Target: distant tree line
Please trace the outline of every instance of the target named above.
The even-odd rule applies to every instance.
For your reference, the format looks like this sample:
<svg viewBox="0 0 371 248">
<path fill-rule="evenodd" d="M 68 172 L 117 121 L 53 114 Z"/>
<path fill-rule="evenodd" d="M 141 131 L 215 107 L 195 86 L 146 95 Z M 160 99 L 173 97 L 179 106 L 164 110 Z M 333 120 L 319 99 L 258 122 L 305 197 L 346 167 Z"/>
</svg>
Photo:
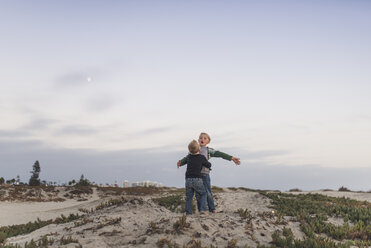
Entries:
<svg viewBox="0 0 371 248">
<path fill-rule="evenodd" d="M 31 176 L 28 183 L 29 186 L 52 185 L 56 185 L 58 183 L 54 182 L 50 182 L 48 184 L 45 180 L 41 181 L 39 177 L 41 171 L 41 167 L 39 162 L 40 161 L 36 160 L 32 167 Z M 85 178 L 83 174 L 82 174 L 79 181 L 77 181 L 74 179 L 69 182 L 68 183 L 69 186 L 89 186 L 93 184 L 89 181 L 89 180 Z M 7 184 L 19 185 L 23 185 L 27 184 L 20 181 L 20 177 L 18 174 L 15 180 L 15 178 L 7 180 L 4 179 L 4 177 L 0 177 L 0 185 Z"/>
<path fill-rule="evenodd" d="M 14 184 L 18 183 L 16 184 L 21 184 L 19 175 L 17 175 L 17 179 L 13 178 L 8 180 L 5 180 L 4 177 L 0 177 L 0 185 L 2 185 L 6 183 L 7 184 Z"/>
<path fill-rule="evenodd" d="M 68 185 L 71 186 L 90 186 L 91 184 L 91 183 L 87 178 L 86 180 L 83 174 L 82 174 L 79 181 L 75 182 L 77 181 L 74 179 L 68 182 Z"/>
</svg>

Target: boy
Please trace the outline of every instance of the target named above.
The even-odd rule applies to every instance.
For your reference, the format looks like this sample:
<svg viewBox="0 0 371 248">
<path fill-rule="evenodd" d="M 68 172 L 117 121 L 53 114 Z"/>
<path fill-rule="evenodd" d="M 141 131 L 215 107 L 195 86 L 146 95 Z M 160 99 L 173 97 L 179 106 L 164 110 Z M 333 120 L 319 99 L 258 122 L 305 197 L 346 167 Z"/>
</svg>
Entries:
<svg viewBox="0 0 371 248">
<path fill-rule="evenodd" d="M 200 152 L 206 159 L 210 159 L 210 157 L 220 157 L 227 160 L 231 161 L 231 160 L 237 165 L 241 164 L 240 163 L 240 159 L 219 151 L 213 149 L 206 146 L 210 143 L 210 136 L 206 133 L 202 132 L 199 137 L 198 141 L 201 147 Z M 211 189 L 211 183 L 209 173 L 210 173 L 210 169 L 205 167 L 203 167 L 201 172 L 204 185 L 207 192 L 207 202 L 209 210 L 209 212 L 215 213 L 215 206 Z M 187 157 L 182 158 L 184 159 L 178 161 L 177 165 L 179 166 L 184 165 L 187 161 Z M 197 207 L 200 208 L 200 206 Z"/>
<path fill-rule="evenodd" d="M 201 169 L 204 167 L 210 169 L 211 165 L 204 156 L 200 154 L 200 147 L 196 140 L 194 140 L 189 143 L 188 147 L 190 154 L 186 158 L 187 167 L 186 174 L 186 181 L 185 185 L 186 189 L 186 200 L 185 209 L 187 215 L 192 214 L 192 200 L 195 192 L 199 212 L 202 214 L 208 213 L 206 211 L 206 205 L 207 193 L 202 180 Z M 179 169 L 180 165 L 177 166 Z"/>
</svg>

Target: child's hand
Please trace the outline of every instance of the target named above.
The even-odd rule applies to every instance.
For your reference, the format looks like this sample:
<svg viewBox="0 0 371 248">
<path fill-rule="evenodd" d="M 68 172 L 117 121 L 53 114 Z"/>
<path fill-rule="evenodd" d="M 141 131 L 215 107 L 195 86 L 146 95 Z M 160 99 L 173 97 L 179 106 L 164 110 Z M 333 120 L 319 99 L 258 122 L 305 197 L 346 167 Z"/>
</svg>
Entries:
<svg viewBox="0 0 371 248">
<path fill-rule="evenodd" d="M 236 165 L 240 165 L 240 158 L 232 157 L 232 160 Z"/>
<path fill-rule="evenodd" d="M 178 169 L 181 165 L 181 163 L 180 159 L 177 163 L 177 167 Z"/>
</svg>

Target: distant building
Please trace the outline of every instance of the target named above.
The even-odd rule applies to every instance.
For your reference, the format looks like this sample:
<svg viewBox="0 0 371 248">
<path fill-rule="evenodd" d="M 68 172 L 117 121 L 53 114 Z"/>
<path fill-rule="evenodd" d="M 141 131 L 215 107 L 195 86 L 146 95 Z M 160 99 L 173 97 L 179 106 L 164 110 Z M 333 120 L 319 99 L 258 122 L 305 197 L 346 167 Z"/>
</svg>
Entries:
<svg viewBox="0 0 371 248">
<path fill-rule="evenodd" d="M 132 187 L 163 187 L 163 184 L 161 183 L 156 182 L 152 182 L 147 180 L 148 181 L 138 182 L 132 183 Z"/>
<path fill-rule="evenodd" d="M 130 185 L 129 181 L 125 180 L 123 184 L 124 189 L 125 188 L 130 187 Z"/>
<path fill-rule="evenodd" d="M 113 187 L 113 186 L 107 183 L 105 184 L 99 184 L 100 187 Z"/>
</svg>

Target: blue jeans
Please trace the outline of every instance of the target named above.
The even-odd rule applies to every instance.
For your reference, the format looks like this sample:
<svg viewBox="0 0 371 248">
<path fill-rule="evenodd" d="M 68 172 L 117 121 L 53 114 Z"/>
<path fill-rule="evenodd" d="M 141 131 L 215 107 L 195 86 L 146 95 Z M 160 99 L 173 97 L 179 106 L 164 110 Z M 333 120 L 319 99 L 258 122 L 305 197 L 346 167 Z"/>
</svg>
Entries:
<svg viewBox="0 0 371 248">
<path fill-rule="evenodd" d="M 213 198 L 213 195 L 211 189 L 211 182 L 209 174 L 206 174 L 202 173 L 202 178 L 205 189 L 207 193 L 207 203 L 209 211 L 211 212 L 215 210 L 215 206 Z M 198 210 L 200 211 L 200 205 L 196 205 L 198 206 Z"/>
<path fill-rule="evenodd" d="M 207 195 L 203 182 L 204 181 L 200 178 L 186 178 L 186 184 L 185 182 L 186 192 L 186 201 L 185 206 L 186 214 L 192 214 L 192 205 L 193 195 L 195 194 L 196 196 L 197 204 L 199 211 L 206 211 L 206 203 Z"/>
</svg>

